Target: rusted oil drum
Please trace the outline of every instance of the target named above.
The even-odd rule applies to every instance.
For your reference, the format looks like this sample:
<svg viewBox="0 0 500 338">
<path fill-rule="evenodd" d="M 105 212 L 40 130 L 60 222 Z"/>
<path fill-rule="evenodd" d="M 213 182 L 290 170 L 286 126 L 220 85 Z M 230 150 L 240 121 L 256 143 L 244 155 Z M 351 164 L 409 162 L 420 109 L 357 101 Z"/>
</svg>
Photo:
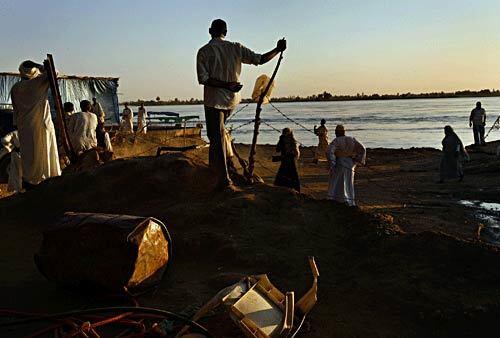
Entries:
<svg viewBox="0 0 500 338">
<path fill-rule="evenodd" d="M 167 267 L 172 255 L 172 240 L 165 225 L 155 218 L 120 215 L 84 213 L 71 213 L 65 213 L 55 226 L 44 233 L 41 247 L 35 257 L 35 262 L 39 270 L 47 279 L 63 286 L 75 288 L 96 288 L 108 291 L 138 291 L 155 285 L 159 283 Z"/>
</svg>

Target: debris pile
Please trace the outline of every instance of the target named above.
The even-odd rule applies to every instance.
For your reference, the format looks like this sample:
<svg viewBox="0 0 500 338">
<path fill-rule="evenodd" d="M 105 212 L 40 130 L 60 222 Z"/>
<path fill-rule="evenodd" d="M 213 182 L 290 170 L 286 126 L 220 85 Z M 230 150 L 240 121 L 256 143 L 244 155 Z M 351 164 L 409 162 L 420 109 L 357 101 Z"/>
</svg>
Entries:
<svg viewBox="0 0 500 338">
<path fill-rule="evenodd" d="M 98 307 L 104 300 L 81 294 L 68 295 L 41 277 L 33 263 L 33 255 L 39 248 L 42 234 L 67 211 L 134 215 L 142 217 L 153 217 L 167 224 L 175 244 L 175 259 L 154 293 L 144 295 L 138 298 L 141 305 L 180 313 L 190 319 L 220 290 L 248 276 L 267 275 L 277 290 L 292 290 L 298 295 L 306 294 L 311 279 L 310 270 L 304 263 L 305 257 L 314 256 L 321 272 L 318 294 L 319 301 L 309 314 L 300 332 L 305 337 L 352 336 L 416 337 L 465 335 L 483 336 L 495 329 L 499 312 L 500 286 L 500 254 L 496 248 L 431 232 L 411 235 L 402 233 L 389 217 L 375 217 L 362 211 L 264 184 L 241 187 L 239 191 L 215 193 L 212 171 L 198 159 L 197 150 L 191 155 L 166 154 L 161 156 L 112 161 L 92 170 L 49 180 L 25 194 L 0 200 L 3 234 L 0 245 L 4 248 L 0 268 L 5 274 L 0 284 L 3 307 L 52 313 L 83 307 Z M 241 329 L 226 314 L 214 311 L 199 321 L 214 337 L 242 337 Z M 482 310 L 482 316 L 473 315 L 479 306 Z M 117 306 L 114 302 L 107 300 L 105 306 Z"/>
</svg>

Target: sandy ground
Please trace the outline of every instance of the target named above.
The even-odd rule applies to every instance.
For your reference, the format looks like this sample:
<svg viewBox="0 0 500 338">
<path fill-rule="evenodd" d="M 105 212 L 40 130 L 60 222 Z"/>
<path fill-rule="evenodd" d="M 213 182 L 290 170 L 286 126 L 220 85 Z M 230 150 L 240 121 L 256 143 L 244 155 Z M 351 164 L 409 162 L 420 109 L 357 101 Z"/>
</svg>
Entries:
<svg viewBox="0 0 500 338">
<path fill-rule="evenodd" d="M 465 164 L 465 182 L 448 181 L 443 184 L 438 184 L 441 152 L 435 149 L 368 149 L 366 166 L 357 168 L 355 184 L 358 204 L 362 210 L 391 214 L 399 226 L 406 232 L 419 232 L 427 230 L 438 231 L 466 238 L 475 237 L 481 220 L 475 217 L 475 210 L 460 204 L 461 200 L 469 200 L 500 203 L 500 158 L 496 156 L 496 148 L 500 145 L 498 141 L 479 148 L 467 147 L 471 160 Z M 301 178 L 302 191 L 319 199 L 325 199 L 328 186 L 328 167 L 326 161 L 313 164 L 314 147 L 303 149 L 299 167 L 299 174 Z M 280 164 L 269 161 L 274 152 L 274 146 L 258 146 L 258 173 L 271 185 Z M 240 153 L 246 157 L 248 150 L 247 146 L 239 145 Z"/>
<path fill-rule="evenodd" d="M 465 182 L 436 184 L 440 152 L 430 149 L 390 150 L 386 149 L 369 149 L 367 167 L 359 168 L 356 185 L 360 208 L 349 208 L 324 200 L 327 183 L 326 163 L 312 164 L 312 150 L 304 149 L 300 169 L 304 195 L 265 184 L 243 187 L 236 193 L 214 193 L 212 174 L 203 162 L 207 156 L 207 148 L 189 152 L 187 156 L 169 155 L 116 160 L 89 172 L 69 175 L 46 181 L 34 191 L 0 200 L 1 238 L 0 270 L 3 274 L 0 282 L 1 306 L 21 310 L 50 312 L 66 310 L 99 304 L 114 305 L 113 301 L 60 289 L 45 280 L 33 265 L 33 256 L 40 244 L 43 231 L 54 224 L 64 211 L 80 211 L 155 216 L 167 224 L 174 239 L 174 262 L 157 291 L 139 298 L 140 303 L 190 315 L 221 288 L 230 284 L 245 274 L 267 273 L 280 290 L 296 290 L 299 297 L 311 283 L 306 256 L 316 255 L 320 271 L 319 302 L 311 314 L 302 337 L 422 337 L 493 336 L 497 327 L 495 319 L 500 316 L 500 251 L 475 239 L 479 220 L 472 209 L 457 204 L 461 199 L 499 201 L 499 159 L 492 155 L 493 144 L 487 148 L 471 151 L 472 161 L 467 165 Z M 268 183 L 273 181 L 278 164 L 270 162 L 274 146 L 258 146 L 257 171 Z M 219 337 L 238 336 L 238 329 L 221 313 L 202 322 Z M 249 148 L 239 144 L 239 152 L 244 156 Z M 19 336 L 18 332 L 7 331 L 1 336 Z"/>
</svg>

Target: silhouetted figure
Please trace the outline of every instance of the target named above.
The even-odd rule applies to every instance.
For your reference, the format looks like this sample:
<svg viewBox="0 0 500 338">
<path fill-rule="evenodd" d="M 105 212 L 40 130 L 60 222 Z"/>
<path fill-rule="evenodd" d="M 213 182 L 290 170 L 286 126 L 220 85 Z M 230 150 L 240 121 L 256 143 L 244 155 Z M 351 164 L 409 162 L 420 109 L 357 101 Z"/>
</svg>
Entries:
<svg viewBox="0 0 500 338">
<path fill-rule="evenodd" d="M 294 139 L 293 132 L 288 128 L 283 129 L 283 130 L 276 148 L 277 152 L 281 153 L 281 164 L 275 179 L 274 185 L 279 186 L 288 187 L 300 192 L 300 183 L 297 168 L 297 161 L 300 155 L 297 141 Z"/>
<path fill-rule="evenodd" d="M 483 109 L 481 105 L 481 101 L 476 103 L 476 108 L 472 110 L 470 116 L 469 121 L 469 125 L 473 128 L 473 132 L 475 145 L 485 145 L 485 141 L 484 137 L 485 131 L 486 113 L 484 107 Z"/>
<path fill-rule="evenodd" d="M 226 41 L 227 25 L 223 20 L 217 19 L 212 22 L 209 32 L 212 38 L 206 45 L 199 49 L 197 56 L 197 74 L 199 83 L 204 85 L 204 100 L 207 135 L 210 141 L 209 156 L 209 165 L 217 172 L 217 186 L 220 190 L 231 186 L 232 182 L 228 174 L 227 161 L 227 146 L 224 134 L 224 123 L 226 119 L 241 100 L 239 92 L 242 87 L 239 81 L 242 63 L 260 65 L 264 64 L 286 49 L 286 40 L 279 40 L 276 48 L 262 55 L 256 53 L 238 43 Z"/>
<path fill-rule="evenodd" d="M 468 159 L 469 157 L 464 147 L 462 142 L 451 126 L 445 126 L 444 129 L 445 136 L 442 142 L 443 150 L 440 168 L 440 183 L 444 182 L 445 179 L 453 179 L 458 178 L 461 182 L 464 177 L 462 162 L 464 159 Z"/>
<path fill-rule="evenodd" d="M 314 132 L 318 137 L 318 141 L 319 141 L 318 145 L 316 149 L 315 158 L 314 162 L 317 163 L 319 162 L 319 159 L 326 158 L 326 155 L 328 147 L 328 130 L 326 127 L 326 120 L 322 118 L 320 127 L 318 127 L 314 126 Z"/>
</svg>

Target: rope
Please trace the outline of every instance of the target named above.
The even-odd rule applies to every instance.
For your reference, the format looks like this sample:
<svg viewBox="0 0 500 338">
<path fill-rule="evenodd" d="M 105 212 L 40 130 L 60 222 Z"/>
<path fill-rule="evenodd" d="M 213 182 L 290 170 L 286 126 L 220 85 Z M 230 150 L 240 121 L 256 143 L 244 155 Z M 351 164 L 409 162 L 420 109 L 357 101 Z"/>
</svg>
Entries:
<svg viewBox="0 0 500 338">
<path fill-rule="evenodd" d="M 500 115 L 495 121 L 484 138 L 485 140 L 488 137 L 492 130 L 496 128 L 497 129 L 499 129 L 500 127 Z"/>
<path fill-rule="evenodd" d="M 0 323 L 0 327 L 9 327 L 28 324 L 36 322 L 57 321 L 80 316 L 88 316 L 93 314 L 114 313 L 120 313 L 122 314 L 111 318 L 105 319 L 97 323 L 92 324 L 88 323 L 87 326 L 91 329 L 95 327 L 113 323 L 123 319 L 125 314 L 129 316 L 132 314 L 138 316 L 151 315 L 172 320 L 176 320 L 188 325 L 193 329 L 203 334 L 208 337 L 211 337 L 210 333 L 202 326 L 196 322 L 175 313 L 163 310 L 153 308 L 137 307 L 123 306 L 125 307 L 110 307 L 81 310 L 72 311 L 47 315 L 40 315 L 30 316 L 27 318 Z M 81 327 L 74 332 L 77 334 Z"/>
<path fill-rule="evenodd" d="M 231 132 L 232 132 L 241 128 L 252 123 L 254 123 L 254 120 L 249 120 L 251 121 L 248 121 L 234 128 L 232 127 L 228 130 Z"/>
<path fill-rule="evenodd" d="M 288 116 L 279 109 L 271 102 L 268 103 L 279 113 L 288 120 L 293 123 L 299 126 L 303 129 L 315 135 L 314 131 L 308 128 L 302 124 L 296 121 Z"/>
<path fill-rule="evenodd" d="M 235 113 L 231 114 L 231 115 L 226 121 L 226 123 L 231 121 L 236 115 L 250 105 L 250 103 L 247 103 L 247 104 L 237 110 Z"/>
</svg>

